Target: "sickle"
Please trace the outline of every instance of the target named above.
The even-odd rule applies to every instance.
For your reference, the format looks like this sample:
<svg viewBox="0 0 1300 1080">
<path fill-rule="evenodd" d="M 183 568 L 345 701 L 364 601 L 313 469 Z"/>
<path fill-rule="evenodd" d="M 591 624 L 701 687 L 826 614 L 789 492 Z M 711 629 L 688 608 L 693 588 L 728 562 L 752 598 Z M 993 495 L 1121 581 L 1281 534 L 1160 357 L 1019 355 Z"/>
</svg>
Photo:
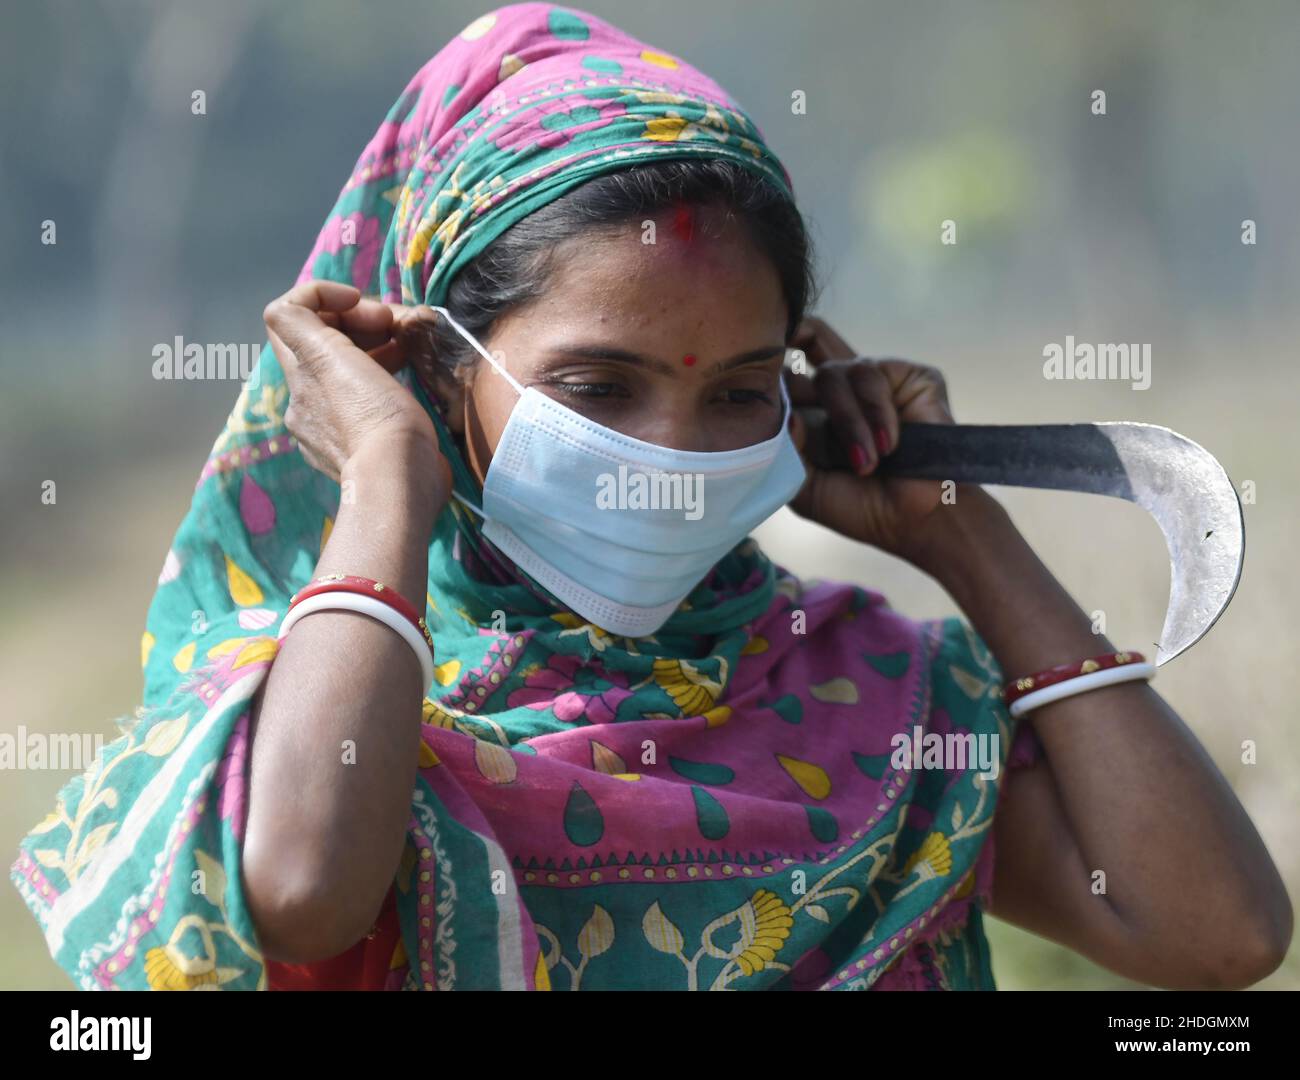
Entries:
<svg viewBox="0 0 1300 1080">
<path fill-rule="evenodd" d="M 1169 550 L 1171 569 L 1170 599 L 1154 663 L 1165 664 L 1200 640 L 1226 609 L 1238 586 L 1244 557 L 1244 519 L 1237 491 L 1219 461 L 1199 444 L 1167 428 L 1135 421 L 1046 425 L 964 425 L 903 423 L 897 448 L 881 460 L 874 475 L 1073 491 L 1123 498 L 1145 508 L 1159 524 Z M 830 434 L 823 409 L 803 408 L 809 431 L 809 459 L 819 467 L 849 468 L 847 456 Z"/>
</svg>

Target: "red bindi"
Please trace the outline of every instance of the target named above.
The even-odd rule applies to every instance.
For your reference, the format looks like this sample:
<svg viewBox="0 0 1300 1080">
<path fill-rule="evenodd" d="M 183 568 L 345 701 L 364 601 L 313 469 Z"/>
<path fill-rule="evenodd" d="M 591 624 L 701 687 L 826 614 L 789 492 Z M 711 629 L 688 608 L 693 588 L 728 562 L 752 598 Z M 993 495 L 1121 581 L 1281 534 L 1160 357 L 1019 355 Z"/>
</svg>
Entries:
<svg viewBox="0 0 1300 1080">
<path fill-rule="evenodd" d="M 695 355 L 687 354 L 683 359 L 683 363 L 687 366 L 691 366 L 695 364 L 696 360 Z"/>
</svg>

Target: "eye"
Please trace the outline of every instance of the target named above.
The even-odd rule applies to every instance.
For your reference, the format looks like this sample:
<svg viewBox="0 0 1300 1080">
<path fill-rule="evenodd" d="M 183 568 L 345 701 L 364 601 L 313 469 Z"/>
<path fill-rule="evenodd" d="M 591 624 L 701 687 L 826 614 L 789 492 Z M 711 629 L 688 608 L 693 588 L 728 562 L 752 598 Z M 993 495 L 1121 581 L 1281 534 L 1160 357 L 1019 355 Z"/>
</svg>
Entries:
<svg viewBox="0 0 1300 1080">
<path fill-rule="evenodd" d="M 744 388 L 734 388 L 723 392 L 727 404 L 741 406 L 753 404 L 757 402 L 771 404 L 773 400 L 770 395 L 761 390 Z"/>
<path fill-rule="evenodd" d="M 576 397 L 595 398 L 611 397 L 618 388 L 614 383 L 581 383 L 555 382 L 550 384 L 565 394 Z"/>
</svg>

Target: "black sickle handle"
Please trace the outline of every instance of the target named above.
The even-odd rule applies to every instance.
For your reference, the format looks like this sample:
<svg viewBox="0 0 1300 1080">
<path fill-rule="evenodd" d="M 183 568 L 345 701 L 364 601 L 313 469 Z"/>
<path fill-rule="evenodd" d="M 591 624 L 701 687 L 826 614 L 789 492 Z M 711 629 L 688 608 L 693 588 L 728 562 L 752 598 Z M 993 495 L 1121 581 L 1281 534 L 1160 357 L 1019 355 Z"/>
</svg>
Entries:
<svg viewBox="0 0 1300 1080">
<path fill-rule="evenodd" d="M 882 459 L 873 475 L 1085 491 L 1123 494 L 1113 486 L 1125 475 L 1112 442 L 1093 424 L 1011 425 L 976 425 L 903 422 L 897 447 Z M 800 410 L 808 429 L 807 455 L 814 465 L 825 468 L 852 469 L 848 454 L 832 432 L 824 409 L 806 406 Z"/>
</svg>

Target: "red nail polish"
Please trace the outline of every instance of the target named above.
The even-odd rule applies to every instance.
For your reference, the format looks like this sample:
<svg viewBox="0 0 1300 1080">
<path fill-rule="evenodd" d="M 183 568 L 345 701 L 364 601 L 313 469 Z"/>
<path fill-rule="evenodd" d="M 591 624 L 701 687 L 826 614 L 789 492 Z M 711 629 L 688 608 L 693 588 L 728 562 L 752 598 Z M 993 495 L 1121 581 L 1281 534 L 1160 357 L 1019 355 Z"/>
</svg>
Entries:
<svg viewBox="0 0 1300 1080">
<path fill-rule="evenodd" d="M 885 429 L 879 427 L 875 432 L 875 439 L 878 450 L 883 455 L 888 452 L 888 435 Z"/>
<path fill-rule="evenodd" d="M 849 450 L 851 462 L 855 471 L 860 473 L 865 469 L 867 462 L 867 454 L 865 448 L 859 444 L 855 443 L 850 446 Z"/>
</svg>

